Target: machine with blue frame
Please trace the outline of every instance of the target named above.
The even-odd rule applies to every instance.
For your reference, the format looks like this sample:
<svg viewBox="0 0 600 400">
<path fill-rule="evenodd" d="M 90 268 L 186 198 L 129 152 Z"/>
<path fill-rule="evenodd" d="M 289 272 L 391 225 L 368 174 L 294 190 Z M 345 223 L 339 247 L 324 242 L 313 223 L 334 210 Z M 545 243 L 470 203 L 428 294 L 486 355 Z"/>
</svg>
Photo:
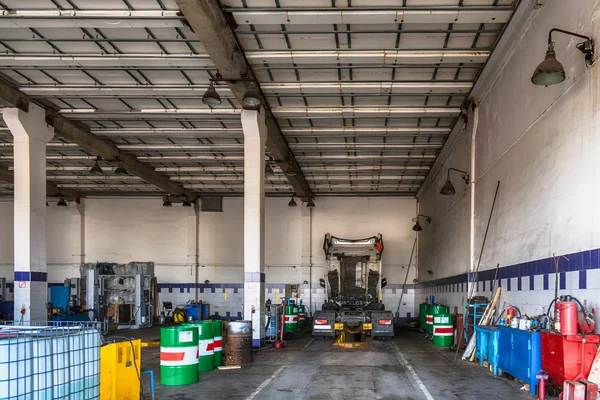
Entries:
<svg viewBox="0 0 600 400">
<path fill-rule="evenodd" d="M 71 322 L 90 321 L 88 310 L 82 309 L 80 297 L 80 278 L 65 279 L 64 285 L 60 286 L 50 286 L 50 292 L 49 319 L 53 321 L 62 322 Z"/>
</svg>

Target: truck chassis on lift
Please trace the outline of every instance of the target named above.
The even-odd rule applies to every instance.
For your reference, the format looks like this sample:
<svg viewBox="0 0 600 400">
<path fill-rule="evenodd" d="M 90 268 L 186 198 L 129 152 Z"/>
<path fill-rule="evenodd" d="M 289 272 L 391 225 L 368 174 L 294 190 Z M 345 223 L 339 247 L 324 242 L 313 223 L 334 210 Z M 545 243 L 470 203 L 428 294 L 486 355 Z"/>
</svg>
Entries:
<svg viewBox="0 0 600 400">
<path fill-rule="evenodd" d="M 323 303 L 322 310 L 314 312 L 312 335 L 319 337 L 337 337 L 338 341 L 349 342 L 365 342 L 368 335 L 374 338 L 393 338 L 394 334 L 393 316 L 391 311 L 386 311 L 382 299 L 382 288 L 387 284 L 386 279 L 382 277 L 382 262 L 381 258 L 384 248 L 381 234 L 369 238 L 356 240 L 338 238 L 326 233 L 323 247 L 327 262 L 327 279 L 320 279 L 321 286 L 326 288 L 327 294 L 327 300 Z"/>
</svg>

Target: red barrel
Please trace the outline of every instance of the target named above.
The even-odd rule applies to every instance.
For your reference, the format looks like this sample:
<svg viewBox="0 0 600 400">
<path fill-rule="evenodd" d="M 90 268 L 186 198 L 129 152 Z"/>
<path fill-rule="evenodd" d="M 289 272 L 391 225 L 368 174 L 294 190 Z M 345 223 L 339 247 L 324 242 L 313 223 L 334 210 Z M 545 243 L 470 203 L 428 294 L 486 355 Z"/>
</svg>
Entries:
<svg viewBox="0 0 600 400">
<path fill-rule="evenodd" d="M 577 303 L 570 301 L 560 301 L 556 303 L 556 313 L 558 324 L 557 328 L 559 329 L 561 334 L 566 336 L 573 335 L 577 335 Z"/>
</svg>

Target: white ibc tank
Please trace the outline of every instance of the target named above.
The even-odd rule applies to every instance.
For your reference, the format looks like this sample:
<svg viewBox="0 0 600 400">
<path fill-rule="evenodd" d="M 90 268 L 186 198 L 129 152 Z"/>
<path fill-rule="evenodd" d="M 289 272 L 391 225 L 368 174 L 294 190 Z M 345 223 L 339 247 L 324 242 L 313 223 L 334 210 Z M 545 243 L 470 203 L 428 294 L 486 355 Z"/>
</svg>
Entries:
<svg viewBox="0 0 600 400">
<path fill-rule="evenodd" d="M 74 327 L 9 327 L 0 328 L 0 399 L 21 400 L 44 400 L 53 399 L 86 400 L 99 399 L 100 363 L 99 357 L 100 347 L 100 334 L 97 330 Z"/>
</svg>

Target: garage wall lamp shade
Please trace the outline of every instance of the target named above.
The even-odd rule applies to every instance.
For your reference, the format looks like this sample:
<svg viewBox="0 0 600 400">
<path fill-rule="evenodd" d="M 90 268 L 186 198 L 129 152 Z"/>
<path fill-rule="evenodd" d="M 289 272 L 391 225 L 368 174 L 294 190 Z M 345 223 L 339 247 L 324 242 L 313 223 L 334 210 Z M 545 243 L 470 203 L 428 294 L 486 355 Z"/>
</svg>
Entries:
<svg viewBox="0 0 600 400">
<path fill-rule="evenodd" d="M 288 207 L 296 207 L 297 205 L 297 204 L 294 197 L 292 195 L 292 197 L 288 204 Z"/>
<path fill-rule="evenodd" d="M 98 157 L 94 164 L 91 168 L 89 172 L 90 174 L 95 175 L 103 175 L 104 173 L 104 172 L 100 166 L 99 163 L 100 157 Z"/>
<path fill-rule="evenodd" d="M 544 61 L 536 68 L 532 76 L 531 81 L 534 85 L 547 86 L 557 84 L 563 82 L 566 77 L 565 69 L 561 63 L 556 59 L 556 55 L 552 38 L 552 33 L 557 32 L 585 39 L 585 41 L 578 44 L 576 47 L 584 54 L 587 66 L 591 66 L 594 61 L 595 49 L 593 40 L 586 36 L 560 29 L 555 28 L 549 31 L 548 42 L 548 47 Z"/>
<path fill-rule="evenodd" d="M 61 197 L 57 203 L 57 206 L 62 207 L 67 207 L 67 204 L 65 200 Z"/>
<path fill-rule="evenodd" d="M 450 171 L 454 171 L 459 172 L 463 174 L 461 177 L 465 182 L 468 186 L 469 182 L 469 174 L 465 171 L 460 170 L 453 168 L 449 168 L 448 170 L 446 182 L 445 182 L 440 191 L 440 194 L 445 195 L 454 195 L 456 192 L 456 190 L 450 179 Z"/>
<path fill-rule="evenodd" d="M 114 170 L 115 175 L 128 175 L 128 173 L 123 164 L 122 163 Z"/>
<path fill-rule="evenodd" d="M 422 217 L 426 219 L 429 225 L 430 223 L 431 225 L 431 217 L 425 215 L 419 214 L 417 217 L 412 219 L 415 223 L 412 229 L 414 231 L 419 232 L 423 230 L 423 229 L 420 223 L 419 218 Z"/>
<path fill-rule="evenodd" d="M 172 207 L 172 202 L 171 204 L 170 198 L 169 196 L 165 196 L 164 198 L 163 196 L 163 207 Z"/>
<path fill-rule="evenodd" d="M 307 203 L 307 207 L 310 208 L 314 208 L 315 206 L 315 204 L 312 198 L 309 198 Z"/>
<path fill-rule="evenodd" d="M 261 96 L 254 81 L 251 81 L 248 85 L 247 89 L 242 100 L 243 104 L 248 107 L 256 107 L 260 106 L 261 102 Z"/>
<path fill-rule="evenodd" d="M 202 100 L 202 102 L 206 105 L 214 107 L 219 105 L 222 104 L 222 100 L 220 96 L 216 90 L 215 89 L 213 83 L 210 83 L 209 87 L 203 95 Z"/>
</svg>

